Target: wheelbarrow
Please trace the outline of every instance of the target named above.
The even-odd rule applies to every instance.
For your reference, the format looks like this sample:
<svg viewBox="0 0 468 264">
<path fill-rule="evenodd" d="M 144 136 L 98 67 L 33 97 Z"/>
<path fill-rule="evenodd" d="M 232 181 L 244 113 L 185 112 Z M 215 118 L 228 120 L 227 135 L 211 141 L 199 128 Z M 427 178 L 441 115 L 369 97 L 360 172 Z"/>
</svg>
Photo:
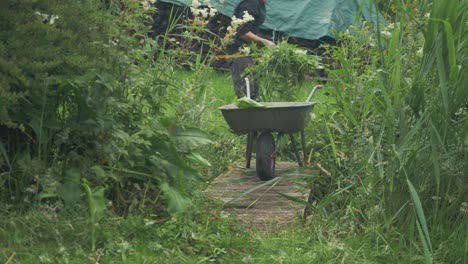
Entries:
<svg viewBox="0 0 468 264">
<path fill-rule="evenodd" d="M 239 108 L 235 103 L 219 107 L 232 132 L 238 135 L 247 134 L 246 161 L 246 168 L 250 168 L 252 152 L 255 138 L 256 138 L 256 172 L 259 179 L 265 181 L 274 178 L 276 154 L 279 148 L 282 136 L 288 134 L 299 166 L 303 166 L 306 160 L 305 142 L 304 129 L 310 120 L 310 114 L 314 107 L 315 103 L 310 101 L 314 94 L 321 86 L 317 85 L 313 89 L 305 102 L 260 102 L 266 107 L 262 108 Z M 300 133 L 303 153 L 303 160 L 301 160 L 294 136 L 294 133 Z M 278 133 L 276 139 L 276 144 L 272 133 Z"/>
</svg>

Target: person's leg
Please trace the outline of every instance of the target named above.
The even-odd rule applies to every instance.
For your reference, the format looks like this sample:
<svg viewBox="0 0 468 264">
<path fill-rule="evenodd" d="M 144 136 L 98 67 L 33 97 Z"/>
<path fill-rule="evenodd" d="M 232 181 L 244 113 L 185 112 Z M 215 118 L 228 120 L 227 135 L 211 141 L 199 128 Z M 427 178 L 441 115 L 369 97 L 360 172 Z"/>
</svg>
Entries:
<svg viewBox="0 0 468 264">
<path fill-rule="evenodd" d="M 245 77 L 249 77 L 249 83 L 251 98 L 254 99 L 258 96 L 258 86 L 254 80 L 254 76 L 252 73 L 246 74 L 245 71 L 248 67 L 253 66 L 254 63 L 251 57 L 242 57 L 240 58 L 235 58 L 232 63 L 231 70 L 234 89 L 236 96 L 239 98 L 246 94 L 246 90 Z"/>
</svg>

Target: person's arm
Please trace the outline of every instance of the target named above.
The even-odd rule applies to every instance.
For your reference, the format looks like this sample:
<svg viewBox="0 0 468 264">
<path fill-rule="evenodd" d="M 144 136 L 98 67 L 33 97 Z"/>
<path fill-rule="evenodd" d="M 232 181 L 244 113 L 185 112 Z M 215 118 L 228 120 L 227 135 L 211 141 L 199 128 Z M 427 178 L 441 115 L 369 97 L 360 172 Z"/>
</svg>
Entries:
<svg viewBox="0 0 468 264">
<path fill-rule="evenodd" d="M 257 43 L 261 43 L 266 46 L 275 46 L 275 44 L 271 41 L 264 38 L 262 38 L 255 34 L 250 31 L 240 36 L 240 38 L 246 41 L 252 41 Z"/>
</svg>

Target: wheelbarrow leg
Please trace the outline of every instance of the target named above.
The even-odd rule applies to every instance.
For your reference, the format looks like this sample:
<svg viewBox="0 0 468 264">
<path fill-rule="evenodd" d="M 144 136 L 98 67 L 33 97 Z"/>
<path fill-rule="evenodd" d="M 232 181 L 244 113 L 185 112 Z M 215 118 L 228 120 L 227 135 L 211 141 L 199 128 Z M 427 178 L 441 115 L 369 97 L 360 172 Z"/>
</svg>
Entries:
<svg viewBox="0 0 468 264">
<path fill-rule="evenodd" d="M 295 142 L 294 137 L 292 133 L 289 133 L 289 134 L 293 148 L 294 148 L 295 155 L 298 162 L 299 166 L 303 166 L 303 164 L 300 158 L 300 157 L 297 146 Z"/>
<path fill-rule="evenodd" d="M 281 133 L 280 131 L 277 135 L 276 143 L 275 154 L 276 156 L 276 154 L 279 150 L 281 142 L 281 139 L 283 135 L 282 131 Z"/>
<path fill-rule="evenodd" d="M 255 135 L 256 137 L 256 132 L 249 132 L 247 135 L 247 141 L 246 158 L 246 168 L 250 168 L 251 166 L 250 167 L 253 145 Z"/>
<path fill-rule="evenodd" d="M 305 145 L 306 147 L 305 140 L 304 130 L 301 130 L 300 132 L 302 144 L 303 156 L 303 161 L 305 165 L 307 162 L 306 152 Z"/>
</svg>

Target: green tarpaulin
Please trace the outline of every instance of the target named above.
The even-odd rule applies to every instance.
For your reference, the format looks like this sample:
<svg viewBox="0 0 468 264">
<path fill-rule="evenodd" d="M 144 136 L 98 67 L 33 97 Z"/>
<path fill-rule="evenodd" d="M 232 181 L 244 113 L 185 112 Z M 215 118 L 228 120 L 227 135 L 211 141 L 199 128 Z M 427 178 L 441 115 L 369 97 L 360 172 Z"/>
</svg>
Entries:
<svg viewBox="0 0 468 264">
<path fill-rule="evenodd" d="M 334 31 L 338 32 L 342 32 L 357 21 L 362 19 L 371 23 L 375 28 L 377 24 L 377 18 L 382 25 L 386 23 L 383 18 L 376 10 L 375 5 L 371 5 L 369 0 L 268 0 L 266 4 L 267 12 L 267 18 L 262 28 L 264 29 L 282 32 L 289 36 L 313 40 L 318 39 L 325 36 L 334 37 Z M 216 8 L 224 15 L 231 17 L 235 7 L 241 0 L 211 0 L 210 4 Z M 162 2 L 173 3 L 179 5 L 190 5 L 192 0 L 159 0 Z M 203 0 L 199 0 L 202 4 Z"/>
</svg>

